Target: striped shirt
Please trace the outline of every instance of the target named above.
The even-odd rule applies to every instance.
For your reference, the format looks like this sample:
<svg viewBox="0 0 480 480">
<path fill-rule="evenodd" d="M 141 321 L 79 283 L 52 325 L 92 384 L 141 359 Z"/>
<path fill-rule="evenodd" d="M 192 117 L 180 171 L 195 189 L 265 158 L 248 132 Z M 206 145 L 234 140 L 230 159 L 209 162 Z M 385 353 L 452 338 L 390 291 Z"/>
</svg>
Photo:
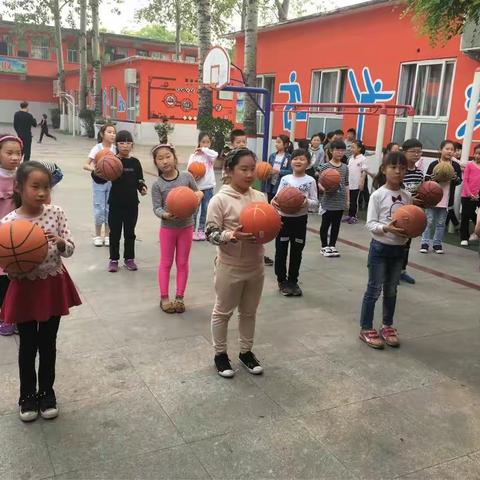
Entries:
<svg viewBox="0 0 480 480">
<path fill-rule="evenodd" d="M 403 184 L 405 190 L 414 196 L 420 184 L 424 182 L 424 177 L 423 172 L 419 169 L 415 167 L 412 171 L 408 169 L 407 170 L 404 177 Z"/>
<path fill-rule="evenodd" d="M 341 174 L 341 181 L 339 187 L 334 191 L 321 194 L 320 201 L 323 210 L 334 211 L 344 210 L 346 201 L 346 189 L 349 184 L 348 167 L 342 162 L 339 167 L 335 166 L 330 162 L 320 165 L 318 170 L 320 175 L 325 170 L 329 168 L 335 169 Z"/>
</svg>

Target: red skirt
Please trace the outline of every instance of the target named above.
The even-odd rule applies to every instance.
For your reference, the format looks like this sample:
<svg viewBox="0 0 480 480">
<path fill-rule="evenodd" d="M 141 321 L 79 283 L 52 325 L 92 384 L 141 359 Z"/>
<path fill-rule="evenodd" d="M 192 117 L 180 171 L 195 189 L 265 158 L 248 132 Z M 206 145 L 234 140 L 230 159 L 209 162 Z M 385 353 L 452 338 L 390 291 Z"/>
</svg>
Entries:
<svg viewBox="0 0 480 480">
<path fill-rule="evenodd" d="M 35 280 L 21 279 L 12 279 L 7 291 L 0 314 L 0 318 L 6 323 L 10 324 L 23 323 L 32 321 L 43 322 L 47 321 L 53 316 L 61 316 L 68 315 L 70 307 L 81 305 L 81 301 L 73 282 L 65 268 L 63 272 L 45 279 L 40 278 Z"/>
</svg>

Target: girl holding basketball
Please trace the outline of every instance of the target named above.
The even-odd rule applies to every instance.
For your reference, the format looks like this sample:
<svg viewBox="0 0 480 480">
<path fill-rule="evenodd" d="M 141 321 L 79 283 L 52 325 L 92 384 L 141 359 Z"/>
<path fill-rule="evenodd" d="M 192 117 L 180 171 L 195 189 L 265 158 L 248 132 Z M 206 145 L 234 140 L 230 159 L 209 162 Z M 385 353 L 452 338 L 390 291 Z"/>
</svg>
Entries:
<svg viewBox="0 0 480 480">
<path fill-rule="evenodd" d="M 111 182 L 105 180 L 95 173 L 95 169 L 96 155 L 104 149 L 109 149 L 116 154 L 117 150 L 115 145 L 116 131 L 115 127 L 110 124 L 105 124 L 100 129 L 97 138 L 98 143 L 90 150 L 87 162 L 82 169 L 91 172 L 93 192 L 93 204 L 95 227 L 95 236 L 93 240 L 93 244 L 98 247 L 104 245 L 109 247 L 109 237 L 108 214 L 109 209 L 108 202 L 111 186 Z M 102 236 L 102 226 L 104 226 L 104 236 Z"/>
<path fill-rule="evenodd" d="M 116 138 L 116 145 L 118 152 L 118 156 L 122 163 L 123 167 L 122 175 L 117 180 L 113 181 L 108 200 L 109 208 L 108 222 L 110 229 L 110 240 L 109 245 L 110 253 L 109 272 L 117 272 L 120 255 L 120 239 L 123 228 L 124 242 L 124 264 L 127 269 L 135 272 L 138 268 L 135 262 L 135 228 L 138 217 L 138 191 L 143 196 L 147 194 L 147 187 L 143 178 L 143 172 L 140 160 L 130 155 L 133 148 L 133 138 L 130 132 L 124 130 L 117 133 Z"/>
<path fill-rule="evenodd" d="M 391 152 L 384 157 L 381 168 L 382 173 L 385 177 L 385 184 L 377 189 L 371 196 L 368 208 L 366 227 L 372 235 L 368 258 L 368 284 L 363 300 L 360 318 L 361 329 L 359 338 L 372 348 L 383 349 L 385 344 L 396 348 L 400 344 L 397 330 L 392 326 L 396 303 L 397 289 L 404 261 L 405 245 L 408 240 L 404 230 L 395 226 L 395 221 L 392 221 L 393 214 L 400 206 L 412 204 L 412 195 L 402 188 L 404 178 L 407 168 L 407 160 L 404 154 L 400 152 Z M 374 309 L 383 288 L 383 323 L 379 332 L 373 328 Z"/>
<path fill-rule="evenodd" d="M 253 202 L 265 202 L 264 194 L 250 187 L 255 179 L 256 158 L 253 152 L 245 148 L 230 150 L 225 159 L 225 171 L 229 178 L 228 184 L 222 186 L 210 203 L 207 214 L 206 236 L 208 241 L 217 246 L 217 256 L 215 262 L 215 286 L 216 298 L 211 319 L 212 335 L 215 355 L 214 361 L 218 374 L 223 377 L 233 377 L 234 373 L 227 352 L 227 337 L 228 323 L 235 309 L 238 308 L 240 345 L 239 361 L 252 374 L 261 374 L 263 370 L 252 351 L 254 337 L 256 314 L 262 292 L 264 280 L 264 246 L 258 243 L 252 234 L 242 232 L 242 227 L 239 223 L 240 213 L 247 206 Z"/>
<path fill-rule="evenodd" d="M 291 174 L 292 170 L 290 162 L 292 147 L 292 145 L 288 136 L 282 134 L 277 137 L 275 143 L 276 153 L 272 153 L 269 158 L 268 161 L 273 168 L 272 173 L 267 181 L 262 183 L 262 190 L 266 193 L 269 202 L 272 200 L 276 193 L 281 179 L 284 175 Z"/>
<path fill-rule="evenodd" d="M 1 224 L 21 219 L 29 221 L 43 229 L 48 245 L 47 257 L 31 271 L 25 274 L 10 274 L 11 280 L 0 315 L 4 323 L 17 325 L 20 337 L 19 356 L 20 390 L 19 407 L 21 420 L 28 422 L 36 419 L 39 413 L 45 419 L 55 418 L 58 414 L 54 388 L 56 353 L 56 339 L 61 317 L 68 314 L 70 307 L 80 305 L 81 301 L 70 277 L 62 262 L 62 257 L 71 257 L 75 248 L 64 212 L 59 206 L 44 205 L 50 194 L 52 178 L 48 169 L 39 162 L 29 161 L 21 164 L 16 173 L 15 191 L 18 196 L 17 208 L 2 219 Z M 35 361 L 38 350 L 39 355 L 38 386 L 37 391 L 37 373 L 35 369 Z M 43 242 L 38 248 L 44 247 Z"/>
<path fill-rule="evenodd" d="M 308 150 L 298 149 L 292 153 L 291 164 L 293 173 L 282 177 L 276 196 L 272 199 L 271 204 L 280 211 L 282 218 L 282 228 L 276 238 L 275 269 L 280 293 L 285 296 L 302 296 L 302 291 L 298 284 L 299 271 L 302 258 L 302 252 L 305 246 L 308 216 L 308 212 L 318 208 L 318 199 L 316 181 L 312 176 L 305 174 L 311 160 Z M 276 200 L 279 195 L 286 187 L 293 187 L 299 190 L 305 198 L 300 210 L 295 213 L 284 213 Z M 290 244 L 290 257 L 287 277 L 287 256 Z"/>
<path fill-rule="evenodd" d="M 205 234 L 205 228 L 206 216 L 208 205 L 213 195 L 216 184 L 214 169 L 214 163 L 218 156 L 217 152 L 211 149 L 211 140 L 209 134 L 205 132 L 199 132 L 197 148 L 188 160 L 187 169 L 194 162 L 202 163 L 205 167 L 206 172 L 204 176 L 200 177 L 195 177 L 199 190 L 204 194 L 198 210 L 194 216 L 194 225 L 193 240 L 203 241 L 206 239 Z"/>
<path fill-rule="evenodd" d="M 187 171 L 179 172 L 177 168 L 178 161 L 175 150 L 171 144 L 159 144 L 152 149 L 152 157 L 160 175 L 152 187 L 152 194 L 153 208 L 155 215 L 161 219 L 161 225 L 159 233 L 160 247 L 160 262 L 158 270 L 158 278 L 161 299 L 160 308 L 167 313 L 181 313 L 185 311 L 184 297 L 189 271 L 189 258 L 192 241 L 193 225 L 193 215 L 182 220 L 166 210 L 166 199 L 168 194 L 173 188 L 181 186 L 188 187 L 197 193 L 199 203 L 204 195 L 199 191 L 193 176 Z M 169 286 L 170 272 L 175 257 L 177 270 L 176 275 L 176 296 L 173 302 L 169 300 Z"/>
<path fill-rule="evenodd" d="M 16 170 L 21 161 L 22 155 L 23 143 L 20 138 L 9 134 L 0 134 L 0 219 L 15 209 L 14 194 L 14 183 Z M 1 307 L 10 282 L 6 273 L 0 268 L 0 309 Z M 6 323 L 0 321 L 0 335 L 5 336 L 9 336 L 15 334 L 15 325 Z"/>
</svg>

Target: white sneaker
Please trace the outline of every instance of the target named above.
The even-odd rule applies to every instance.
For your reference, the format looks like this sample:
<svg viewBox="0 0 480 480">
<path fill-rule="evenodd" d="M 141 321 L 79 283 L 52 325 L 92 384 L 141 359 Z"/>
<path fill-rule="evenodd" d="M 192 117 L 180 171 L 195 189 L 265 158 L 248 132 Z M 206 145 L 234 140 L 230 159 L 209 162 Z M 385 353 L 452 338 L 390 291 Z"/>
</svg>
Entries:
<svg viewBox="0 0 480 480">
<path fill-rule="evenodd" d="M 107 247 L 109 247 L 110 243 L 109 240 L 109 236 L 106 236 L 104 239 L 104 245 Z"/>
<path fill-rule="evenodd" d="M 467 240 L 462 240 L 460 243 L 461 246 L 467 246 L 469 245 L 469 241 Z"/>
<path fill-rule="evenodd" d="M 479 240 L 479 237 L 476 235 L 478 234 L 472 233 L 469 238 L 469 241 L 474 241 Z"/>
<path fill-rule="evenodd" d="M 94 246 L 99 247 L 103 246 L 103 238 L 100 236 L 96 236 L 98 237 L 94 237 L 93 242 Z"/>
<path fill-rule="evenodd" d="M 321 254 L 325 257 L 333 257 L 332 252 L 330 247 L 323 247 L 321 250 Z"/>
<path fill-rule="evenodd" d="M 333 257 L 340 257 L 340 253 L 338 251 L 335 247 L 330 247 L 331 255 Z"/>
</svg>

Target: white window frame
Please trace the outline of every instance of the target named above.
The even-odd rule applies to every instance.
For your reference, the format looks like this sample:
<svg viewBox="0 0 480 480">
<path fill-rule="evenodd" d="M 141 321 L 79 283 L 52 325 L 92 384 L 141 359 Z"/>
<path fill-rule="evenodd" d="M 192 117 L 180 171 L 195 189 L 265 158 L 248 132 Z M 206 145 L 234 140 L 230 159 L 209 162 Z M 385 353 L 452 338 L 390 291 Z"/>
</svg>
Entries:
<svg viewBox="0 0 480 480">
<path fill-rule="evenodd" d="M 137 90 L 138 90 L 136 85 L 128 85 L 127 88 L 127 99 L 126 112 L 127 120 L 135 122 L 137 117 L 137 105 L 136 101 L 137 95 Z"/>
<path fill-rule="evenodd" d="M 311 74 L 310 97 L 310 103 L 319 103 L 319 98 L 314 99 L 313 97 L 314 93 L 313 89 L 314 83 L 314 75 L 320 73 L 320 80 L 318 93 L 318 97 L 320 97 L 321 90 L 322 86 L 322 78 L 324 73 L 328 73 L 337 72 L 337 80 L 335 96 L 335 102 L 326 102 L 329 103 L 339 103 L 339 96 L 340 92 L 341 80 L 342 71 L 347 70 L 340 68 L 328 68 L 326 69 L 318 69 L 312 70 Z"/>
<path fill-rule="evenodd" d="M 113 86 L 111 86 L 109 90 L 110 100 L 110 117 L 114 119 L 118 118 L 117 117 L 117 113 L 118 107 L 117 109 L 118 97 L 118 91 L 117 87 Z"/>
<path fill-rule="evenodd" d="M 38 36 L 31 39 L 30 52 L 31 58 L 43 60 L 51 60 L 51 38 L 47 37 Z M 34 45 L 34 42 L 38 40 L 46 40 L 47 45 Z M 45 54 L 45 59 L 44 57 Z"/>
<path fill-rule="evenodd" d="M 67 62 L 70 63 L 79 63 L 79 50 L 75 48 L 71 48 L 70 46 L 67 46 Z M 75 52 L 76 61 L 71 61 L 70 58 L 70 52 Z"/>
<path fill-rule="evenodd" d="M 271 92 L 271 98 L 273 103 L 273 99 L 275 92 L 275 87 L 276 75 L 272 73 L 268 73 L 264 74 L 258 74 L 256 77 L 256 81 L 260 80 L 259 88 L 265 88 L 265 78 L 273 78 L 274 83 L 273 84 L 273 89 Z M 265 132 L 263 130 L 264 124 L 264 116 L 261 111 L 257 109 L 256 116 L 257 114 L 257 135 L 261 135 Z M 264 108 L 264 95 L 258 95 L 257 98 L 258 103 Z"/>
</svg>

